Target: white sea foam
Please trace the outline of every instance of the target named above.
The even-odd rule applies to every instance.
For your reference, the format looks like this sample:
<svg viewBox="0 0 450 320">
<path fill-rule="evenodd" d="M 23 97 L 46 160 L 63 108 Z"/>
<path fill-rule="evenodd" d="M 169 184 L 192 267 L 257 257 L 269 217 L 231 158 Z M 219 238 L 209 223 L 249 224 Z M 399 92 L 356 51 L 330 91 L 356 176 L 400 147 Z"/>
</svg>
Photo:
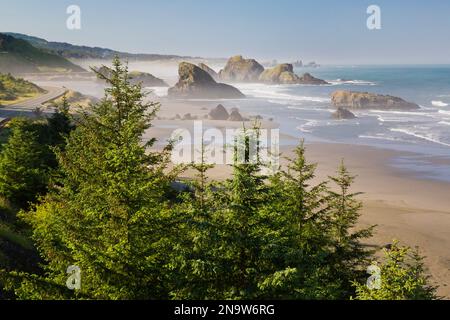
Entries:
<svg viewBox="0 0 450 320">
<path fill-rule="evenodd" d="M 420 132 L 411 130 L 412 129 L 398 128 L 391 128 L 390 131 L 393 132 L 397 132 L 401 133 L 421 139 L 434 143 L 450 147 L 450 143 L 443 142 L 435 135 L 431 133 L 424 133 L 422 129 Z"/>
<path fill-rule="evenodd" d="M 329 98 L 322 97 L 308 96 L 304 96 L 287 93 L 292 86 L 286 85 L 275 85 L 253 84 L 236 84 L 236 87 L 240 90 L 246 95 L 251 97 L 269 99 L 272 103 L 287 104 L 292 104 L 292 102 L 306 101 L 313 102 L 321 103 L 330 102 Z"/>
<path fill-rule="evenodd" d="M 449 104 L 442 101 L 433 101 L 431 102 L 433 106 L 438 107 L 447 107 Z"/>
<path fill-rule="evenodd" d="M 370 110 L 371 114 L 372 113 L 380 114 L 378 113 L 385 114 L 404 115 L 419 115 L 421 116 L 429 114 L 422 112 L 404 111 L 386 110 Z"/>
<path fill-rule="evenodd" d="M 377 117 L 380 122 L 399 122 L 406 123 L 411 122 L 411 119 L 403 118 L 394 117 L 392 118 L 383 118 L 382 116 L 378 115 Z"/>
<path fill-rule="evenodd" d="M 319 121 L 317 120 L 309 119 L 305 119 L 295 118 L 298 120 L 305 121 L 307 122 L 302 125 L 297 127 L 297 129 L 303 132 L 308 133 L 312 133 L 312 128 L 313 128 L 319 125 Z"/>
<path fill-rule="evenodd" d="M 347 80 L 338 79 L 334 80 L 328 80 L 326 81 L 332 85 L 353 85 L 372 86 L 376 86 L 377 84 L 377 83 L 369 81 L 359 80 Z"/>
</svg>

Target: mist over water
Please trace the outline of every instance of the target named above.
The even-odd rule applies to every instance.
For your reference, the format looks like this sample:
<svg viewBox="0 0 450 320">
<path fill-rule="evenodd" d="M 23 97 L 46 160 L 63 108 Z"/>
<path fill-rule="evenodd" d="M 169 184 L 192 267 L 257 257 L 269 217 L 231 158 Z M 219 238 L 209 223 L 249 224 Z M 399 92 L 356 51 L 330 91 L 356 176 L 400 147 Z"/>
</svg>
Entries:
<svg viewBox="0 0 450 320">
<path fill-rule="evenodd" d="M 295 85 L 269 85 L 257 83 L 238 83 L 232 84 L 245 93 L 248 99 L 219 101 L 228 108 L 236 107 L 248 114 L 258 114 L 267 119 L 270 118 L 279 123 L 281 132 L 299 138 L 305 138 L 307 142 L 319 141 L 366 145 L 441 157 L 450 157 L 450 66 L 328 66 L 317 68 L 300 68 L 295 70 L 298 75 L 308 72 L 314 76 L 328 81 L 331 85 L 319 86 Z M 364 91 L 397 96 L 420 105 L 421 110 L 405 111 L 368 110 L 354 111 L 358 119 L 350 120 L 335 120 L 330 117 L 334 110 L 330 97 L 335 90 Z M 169 61 L 142 62 L 132 61 L 128 62 L 129 70 L 147 72 L 166 81 L 172 87 L 178 80 L 178 61 Z M 104 83 L 90 81 L 36 81 L 40 85 L 53 85 L 66 87 L 93 96 L 102 97 L 104 93 Z M 146 88 L 159 97 L 166 97 L 168 88 Z M 90 66 L 102 66 L 105 61 L 85 61 L 81 64 L 86 69 Z M 430 166 L 437 170 L 450 180 L 450 170 L 446 167 Z M 207 62 L 214 70 L 219 71 L 223 64 Z M 415 168 L 411 161 L 403 161 L 395 164 Z"/>
</svg>

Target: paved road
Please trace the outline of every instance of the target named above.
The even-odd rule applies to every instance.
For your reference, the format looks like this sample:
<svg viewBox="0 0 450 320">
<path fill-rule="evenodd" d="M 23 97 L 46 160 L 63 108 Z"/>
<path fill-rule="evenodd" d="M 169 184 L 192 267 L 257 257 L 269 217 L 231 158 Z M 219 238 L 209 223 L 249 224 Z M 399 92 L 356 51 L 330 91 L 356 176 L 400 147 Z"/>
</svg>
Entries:
<svg viewBox="0 0 450 320">
<path fill-rule="evenodd" d="M 43 89 L 47 91 L 47 93 L 38 97 L 29 99 L 16 104 L 14 104 L 3 107 L 5 110 L 9 109 L 13 109 L 15 110 L 20 109 L 29 110 L 33 110 L 37 107 L 40 107 L 43 103 L 61 96 L 67 91 L 67 89 L 59 87 L 43 87 Z"/>
<path fill-rule="evenodd" d="M 11 118 L 19 116 L 33 116 L 33 112 L 36 107 L 41 107 L 43 103 L 48 101 L 59 97 L 65 93 L 67 89 L 59 87 L 43 87 L 47 92 L 47 93 L 38 97 L 26 100 L 16 104 L 5 106 L 0 107 L 0 122 L 7 118 Z M 43 112 L 48 113 L 53 113 L 55 110 L 43 110 Z"/>
</svg>

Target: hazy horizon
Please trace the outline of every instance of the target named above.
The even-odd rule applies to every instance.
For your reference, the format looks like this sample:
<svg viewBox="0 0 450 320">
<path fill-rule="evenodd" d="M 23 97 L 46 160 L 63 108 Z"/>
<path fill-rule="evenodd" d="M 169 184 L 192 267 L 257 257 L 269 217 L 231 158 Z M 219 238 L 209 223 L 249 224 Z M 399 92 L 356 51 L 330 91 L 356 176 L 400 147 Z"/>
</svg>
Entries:
<svg viewBox="0 0 450 320">
<path fill-rule="evenodd" d="M 433 64 L 450 64 L 450 44 L 445 41 L 446 31 L 450 31 L 450 20 L 447 16 L 450 11 L 450 2 L 434 0 L 425 3 L 421 1 L 361 1 L 357 3 L 349 0 L 340 1 L 322 0 L 313 2 L 288 0 L 276 1 L 260 1 L 256 4 L 231 0 L 214 3 L 203 0 L 144 1 L 136 0 L 132 6 L 122 3 L 110 4 L 103 0 L 94 3 L 84 0 L 74 2 L 45 0 L 38 3 L 30 3 L 24 0 L 18 0 L 13 3 L 2 3 L 0 14 L 2 31 L 22 33 L 46 39 L 50 41 L 67 42 L 73 44 L 108 48 L 124 52 L 166 54 L 212 58 L 225 58 L 238 54 L 263 60 L 293 61 L 298 59 L 306 62 L 314 61 L 328 65 Z M 81 7 L 82 30 L 70 30 L 66 28 L 66 8 L 73 3 Z M 369 16 L 366 12 L 368 5 L 377 4 L 381 9 L 381 30 L 369 30 L 365 24 Z"/>
</svg>

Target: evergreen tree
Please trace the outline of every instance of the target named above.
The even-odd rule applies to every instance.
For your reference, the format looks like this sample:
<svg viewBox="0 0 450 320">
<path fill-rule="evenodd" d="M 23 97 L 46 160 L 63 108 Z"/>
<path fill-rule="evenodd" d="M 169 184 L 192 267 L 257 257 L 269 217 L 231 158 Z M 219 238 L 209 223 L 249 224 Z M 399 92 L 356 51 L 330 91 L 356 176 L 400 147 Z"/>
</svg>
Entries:
<svg viewBox="0 0 450 320">
<path fill-rule="evenodd" d="M 334 279 L 341 282 L 341 287 L 343 291 L 341 298 L 349 296 L 353 291 L 352 286 L 352 282 L 365 277 L 365 270 L 370 261 L 369 259 L 372 253 L 365 248 L 362 242 L 372 236 L 373 227 L 361 229 L 357 230 L 356 226 L 360 216 L 360 211 L 362 207 L 362 203 L 355 198 L 362 193 L 351 193 L 350 189 L 356 178 L 349 173 L 343 162 L 342 162 L 338 169 L 337 177 L 329 177 L 337 186 L 338 191 L 329 191 L 329 205 L 331 217 L 330 231 L 333 242 L 333 253 L 330 260 L 326 261 L 332 269 L 332 275 Z"/>
<path fill-rule="evenodd" d="M 174 287 L 171 292 L 171 297 L 177 299 L 207 299 L 213 297 L 209 295 L 217 280 L 215 271 L 213 243 L 217 238 L 217 226 L 213 219 L 213 213 L 215 209 L 214 198 L 215 183 L 208 181 L 207 171 L 214 166 L 206 163 L 205 154 L 207 147 L 202 140 L 200 163 L 193 163 L 189 166 L 195 171 L 195 180 L 184 182 L 186 186 L 185 191 L 180 193 L 178 198 L 179 202 L 173 207 L 174 215 L 177 220 L 177 233 L 171 260 Z"/>
<path fill-rule="evenodd" d="M 72 124 L 72 120 L 69 112 L 70 108 L 69 104 L 67 99 L 65 94 L 62 99 L 61 105 L 57 106 L 55 111 L 52 115 L 48 120 L 48 126 L 49 130 L 48 137 L 50 146 L 57 146 L 61 147 L 65 144 L 65 140 L 68 136 L 70 132 L 74 129 L 74 125 Z"/>
<path fill-rule="evenodd" d="M 216 193 L 215 201 L 216 203 L 213 214 L 215 223 L 218 227 L 218 238 L 214 246 L 215 262 L 220 273 L 216 285 L 216 298 L 231 299 L 253 299 L 259 297 L 258 283 L 264 274 L 273 270 L 270 266 L 270 258 L 263 256 L 273 240 L 270 238 L 273 233 L 271 229 L 272 221 L 268 220 L 261 212 L 269 201 L 266 181 L 267 177 L 261 174 L 261 165 L 259 157 L 259 151 L 258 130 L 252 132 L 245 130 L 236 140 L 234 146 L 235 161 L 233 165 L 232 178 L 228 179 L 220 188 L 221 192 Z"/>
<path fill-rule="evenodd" d="M 63 178 L 63 185 L 50 193 L 25 218 L 33 228 L 33 237 L 46 264 L 44 268 L 45 275 L 11 275 L 21 279 L 21 284 L 15 291 L 19 298 L 68 298 L 81 297 L 93 299 L 150 299 L 167 297 L 166 279 L 169 272 L 164 272 L 167 262 L 166 257 L 170 251 L 168 238 L 174 226 L 171 222 L 170 212 L 164 195 L 170 183 L 169 175 L 163 174 L 168 161 L 167 150 L 161 153 L 147 152 L 155 140 L 142 145 L 142 134 L 148 129 L 158 107 L 156 103 L 143 103 L 144 96 L 139 85 L 130 85 L 127 70 L 116 58 L 110 77 L 100 76 L 110 84 L 104 99 L 81 116 L 74 131 L 69 136 L 65 149 L 56 153 Z M 79 267 L 82 275 L 81 290 L 74 293 L 65 288 L 67 268 L 72 265 Z M 13 278 L 9 285 L 17 285 Z"/>
<path fill-rule="evenodd" d="M 278 278 L 278 285 L 268 289 L 270 296 L 289 299 L 332 299 L 339 295 L 339 285 L 332 279 L 327 261 L 331 254 L 330 250 L 331 238 L 329 234 L 330 212 L 327 202 L 327 182 L 314 183 L 316 164 L 307 163 L 305 155 L 305 148 L 303 142 L 294 150 L 295 158 L 288 158 L 287 170 L 282 170 L 271 178 L 274 210 L 281 214 L 281 222 L 279 228 L 286 240 L 280 248 L 283 249 L 277 254 L 280 262 L 280 269 L 285 271 L 281 273 L 285 278 Z"/>
<path fill-rule="evenodd" d="M 47 188 L 48 174 L 48 166 L 46 162 L 46 157 L 49 152 L 47 146 L 40 143 L 39 135 L 39 131 L 32 121 L 18 118 L 13 120 L 10 124 L 12 131 L 7 143 L 3 147 L 0 156 L 0 194 L 19 207 L 26 207 L 30 202 L 34 202 L 38 196 L 44 194 Z"/>
<path fill-rule="evenodd" d="M 379 288 L 369 288 L 366 283 L 362 283 L 355 282 L 356 292 L 356 299 L 361 300 L 430 300 L 437 299 L 436 291 L 436 287 L 430 284 L 430 278 L 426 273 L 423 258 L 419 253 L 417 249 L 414 250 L 406 246 L 400 246 L 397 240 L 388 248 L 384 248 L 384 261 L 380 264 L 374 263 L 379 267 L 380 275 L 374 275 L 380 277 Z"/>
</svg>

